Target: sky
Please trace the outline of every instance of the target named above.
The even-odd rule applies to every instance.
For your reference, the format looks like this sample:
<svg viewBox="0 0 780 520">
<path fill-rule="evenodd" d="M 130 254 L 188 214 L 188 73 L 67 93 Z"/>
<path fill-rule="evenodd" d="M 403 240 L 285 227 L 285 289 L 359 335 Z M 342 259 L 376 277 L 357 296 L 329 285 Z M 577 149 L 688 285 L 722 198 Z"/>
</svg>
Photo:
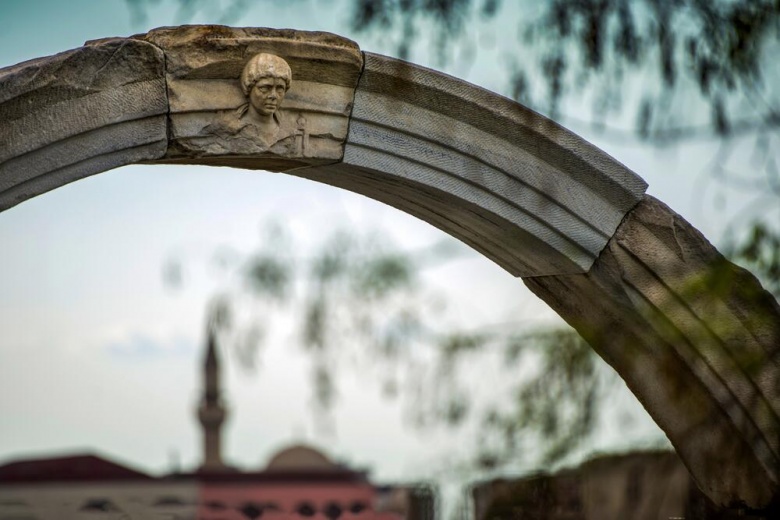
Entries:
<svg viewBox="0 0 780 520">
<path fill-rule="evenodd" d="M 198 369 L 204 337 L 204 316 L 210 300 L 228 281 L 209 262 L 215 250 L 226 247 L 246 254 L 261 245 L 263 224 L 271 218 L 287 225 L 305 253 L 330 229 L 347 228 L 360 232 L 379 228 L 390 241 L 412 250 L 441 240 L 442 233 L 421 221 L 359 195 L 280 174 L 219 168 L 133 165 L 85 179 L 32 199 L 0 214 L 0 461 L 58 453 L 97 452 L 157 474 L 176 467 L 191 468 L 199 461 L 200 440 L 194 412 L 198 396 Z M 423 477 L 457 451 L 465 438 L 446 431 L 417 432 L 409 427 L 402 404 L 383 401 L 373 374 L 346 373 L 336 414 L 337 434 L 323 437 L 313 426 L 306 360 L 288 329 L 274 337 L 260 368 L 251 374 L 230 364 L 224 376 L 231 417 L 223 445 L 228 459 L 245 468 L 262 466 L 276 449 L 293 442 L 310 442 L 386 481 Z M 145 21 L 133 21 L 125 1 L 0 0 L 0 67 L 78 47 L 86 40 L 144 32 L 156 26 L 219 21 L 213 11 L 183 21 L 170 0 L 154 3 Z M 671 206 L 717 243 L 744 200 L 724 194 L 707 180 L 705 167 L 718 144 L 706 140 L 658 150 L 628 138 L 616 142 L 583 123 L 570 127 L 649 181 L 648 192 Z M 522 283 L 478 255 L 468 255 L 426 275 L 429 282 L 447 293 L 453 320 L 475 326 L 512 320 L 521 323 L 560 323 L 555 315 L 525 289 Z M 236 25 L 282 27 L 335 32 L 357 40 L 363 50 L 393 54 L 383 40 L 351 34 L 343 1 L 252 2 Z M 416 49 L 412 61 L 441 70 L 502 93 L 502 57 L 488 45 L 473 62 L 440 64 L 423 49 Z M 164 284 L 162 271 L 172 258 L 184 265 L 182 288 L 176 289 Z M 602 450 L 616 445 L 620 433 L 613 432 L 602 441 Z"/>
</svg>

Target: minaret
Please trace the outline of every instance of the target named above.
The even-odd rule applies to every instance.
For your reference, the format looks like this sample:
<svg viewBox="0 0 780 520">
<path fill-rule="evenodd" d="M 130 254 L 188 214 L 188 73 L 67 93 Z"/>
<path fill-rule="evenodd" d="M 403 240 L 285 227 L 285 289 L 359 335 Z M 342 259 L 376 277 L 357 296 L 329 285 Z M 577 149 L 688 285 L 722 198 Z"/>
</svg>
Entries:
<svg viewBox="0 0 780 520">
<path fill-rule="evenodd" d="M 223 471 L 227 469 L 222 460 L 221 453 L 221 428 L 226 416 L 226 410 L 221 401 L 219 382 L 219 367 L 216 349 L 214 327 L 209 325 L 207 335 L 207 348 L 204 365 L 204 391 L 198 411 L 198 415 L 203 431 L 203 460 L 199 471 L 214 472 Z"/>
</svg>

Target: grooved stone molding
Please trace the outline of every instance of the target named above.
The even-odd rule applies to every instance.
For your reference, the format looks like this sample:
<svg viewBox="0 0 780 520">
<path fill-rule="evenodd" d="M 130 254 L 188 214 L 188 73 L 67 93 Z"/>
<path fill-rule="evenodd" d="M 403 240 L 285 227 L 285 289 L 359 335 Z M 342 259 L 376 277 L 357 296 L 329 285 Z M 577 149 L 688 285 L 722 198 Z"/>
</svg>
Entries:
<svg viewBox="0 0 780 520">
<path fill-rule="evenodd" d="M 124 165 L 161 158 L 168 146 L 166 119 L 168 106 L 164 76 L 164 55 L 158 47 L 144 42 L 124 39 L 111 39 L 46 58 L 37 59 L 0 70 L 0 211 L 32 197 L 81 178 Z"/>
<path fill-rule="evenodd" d="M 666 433 L 700 487 L 714 501 L 723 505 L 742 502 L 755 507 L 777 500 L 780 463 L 780 306 L 750 273 L 725 260 L 700 233 L 661 202 L 648 196 L 627 216 L 591 270 L 585 274 L 525 278 L 524 283 L 574 327 L 621 376 Z"/>
<path fill-rule="evenodd" d="M 618 162 L 555 123 L 510 100 L 457 79 L 401 61 L 365 52 L 365 67 L 355 98 L 351 127 L 342 168 L 369 184 L 384 181 L 407 188 L 389 193 L 380 187 L 376 197 L 424 219 L 476 248 L 517 277 L 587 271 L 627 211 L 639 201 L 647 183 Z"/>
<path fill-rule="evenodd" d="M 444 74 L 383 56 L 360 51 L 354 42 L 332 34 L 270 29 L 186 26 L 157 29 L 143 35 L 94 41 L 81 48 L 0 70 L 0 211 L 74 180 L 130 163 L 214 165 L 285 172 L 363 194 L 421 218 L 473 247 L 523 281 L 575 328 L 621 376 L 666 433 L 703 491 L 718 504 L 763 508 L 780 501 L 780 307 L 752 275 L 725 260 L 696 230 L 663 204 L 644 194 L 647 183 L 615 160 L 552 121 L 508 99 Z M 243 69 L 255 70 L 262 61 L 291 71 L 292 80 L 275 96 L 261 99 L 241 77 Z"/>
</svg>

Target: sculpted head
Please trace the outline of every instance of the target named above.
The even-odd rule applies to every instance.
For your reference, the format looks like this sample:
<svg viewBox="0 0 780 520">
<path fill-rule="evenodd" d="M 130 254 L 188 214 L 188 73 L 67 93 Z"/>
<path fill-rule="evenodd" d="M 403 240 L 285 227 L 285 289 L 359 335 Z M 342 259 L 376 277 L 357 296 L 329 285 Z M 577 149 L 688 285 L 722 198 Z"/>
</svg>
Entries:
<svg viewBox="0 0 780 520">
<path fill-rule="evenodd" d="M 292 76 L 291 70 L 286 61 L 279 57 L 271 54 L 263 53 L 256 55 L 249 60 L 242 71 L 240 78 L 242 88 L 249 101 L 251 109 L 260 117 L 270 117 L 276 112 L 291 84 Z"/>
</svg>

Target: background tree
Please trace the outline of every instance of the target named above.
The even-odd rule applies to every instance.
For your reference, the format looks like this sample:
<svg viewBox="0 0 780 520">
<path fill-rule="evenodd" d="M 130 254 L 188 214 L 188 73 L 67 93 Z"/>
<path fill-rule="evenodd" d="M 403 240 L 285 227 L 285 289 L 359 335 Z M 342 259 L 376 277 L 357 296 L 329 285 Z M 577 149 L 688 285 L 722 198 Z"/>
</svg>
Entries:
<svg viewBox="0 0 780 520">
<path fill-rule="evenodd" d="M 260 249 L 231 263 L 239 276 L 215 298 L 216 323 L 222 343 L 244 367 L 253 371 L 261 358 L 264 338 L 286 317 L 293 318 L 294 342 L 308 355 L 315 415 L 320 432 L 334 432 L 331 413 L 338 401 L 340 380 L 346 371 L 357 371 L 380 384 L 385 397 L 401 400 L 415 427 L 423 429 L 447 428 L 469 431 L 474 445 L 453 456 L 448 466 L 470 473 L 507 467 L 556 464 L 569 459 L 593 441 L 605 414 L 604 402 L 621 380 L 571 328 L 558 326 L 547 328 L 508 321 L 463 330 L 447 319 L 447 302 L 442 293 L 427 282 L 424 271 L 473 252 L 450 238 L 424 249 L 410 252 L 396 247 L 379 231 L 363 236 L 343 230 L 334 231 L 309 256 L 301 257 L 293 252 L 300 251 L 284 227 L 269 224 Z M 665 445 L 661 431 L 656 429 L 653 445 Z M 177 272 L 179 268 L 169 266 L 166 272 Z"/>
<path fill-rule="evenodd" d="M 780 37 L 780 0 L 549 0 L 519 4 L 492 0 L 348 0 L 351 30 L 378 40 L 402 59 L 413 59 L 419 42 L 433 42 L 438 62 L 477 62 L 484 31 L 495 33 L 488 51 L 506 56 L 506 88 L 515 99 L 563 123 L 583 123 L 571 115 L 590 107 L 585 122 L 612 139 L 634 138 L 649 146 L 666 147 L 684 140 L 717 139 L 721 146 L 708 165 L 711 180 L 751 193 L 755 200 L 733 225 L 724 243 L 731 257 L 753 269 L 776 296 L 780 293 L 780 175 L 778 171 L 778 130 L 780 115 L 776 86 L 780 70 L 773 64 Z M 252 258 L 244 271 L 252 289 L 265 301 L 290 304 L 291 287 L 299 287 L 298 310 L 302 345 L 312 354 L 314 386 L 323 411 L 333 404 L 336 393 L 335 378 L 345 343 L 365 344 L 370 357 L 400 368 L 387 373 L 411 379 L 400 382 L 391 377 L 382 383 L 388 388 L 414 388 L 417 422 L 459 425 L 476 416 L 485 442 L 474 458 L 480 466 L 490 468 L 510 459 L 520 443 L 548 441 L 539 462 L 548 463 L 563 459 L 593 432 L 599 414 L 598 403 L 614 377 L 571 330 L 515 330 L 441 331 L 430 325 L 434 309 L 425 305 L 418 273 L 420 258 L 391 249 L 382 250 L 342 233 L 306 262 L 279 258 L 271 249 Z M 505 390 L 513 397 L 475 410 L 463 371 L 485 352 L 500 353 L 504 366 L 515 371 L 526 364 L 536 368 Z M 219 2 L 223 23 L 235 23 L 247 3 L 241 0 Z M 214 9 L 214 5 L 200 0 L 178 0 L 182 22 L 200 10 Z M 753 154 L 746 160 L 732 152 L 750 140 Z M 128 0 L 139 17 L 152 0 Z M 516 24 L 514 30 L 506 32 L 508 18 Z M 420 356 L 420 345 L 432 348 Z"/>
<path fill-rule="evenodd" d="M 667 147 L 686 140 L 719 139 L 720 149 L 704 168 L 709 171 L 709 179 L 731 190 L 749 194 L 753 200 L 732 224 L 725 241 L 728 250 L 777 290 L 780 207 L 780 138 L 780 99 L 774 86 L 780 83 L 780 72 L 775 57 L 780 48 L 780 0 L 546 0 L 539 2 L 504 2 L 500 0 L 342 0 L 349 11 L 349 28 L 358 35 L 369 36 L 404 60 L 411 59 L 420 42 L 432 42 L 439 64 L 456 61 L 466 65 L 477 60 L 481 45 L 506 60 L 505 90 L 519 101 L 565 124 L 588 124 L 609 138 L 619 140 L 633 137 L 650 146 Z M 202 11 L 224 23 L 238 23 L 250 3 L 246 0 L 169 0 L 179 5 L 178 21 L 183 24 Z M 164 0 L 126 0 L 136 19 L 143 19 L 148 8 Z M 585 121 L 572 116 L 590 105 L 590 117 Z M 734 153 L 749 141 L 753 152 L 749 155 Z M 749 254 L 761 250 L 761 262 Z M 317 0 L 335 5 L 334 0 Z"/>
<path fill-rule="evenodd" d="M 775 87 L 780 79 L 780 70 L 773 59 L 780 47 L 780 0 L 551 0 L 526 4 L 518 13 L 516 40 L 505 45 L 529 51 L 511 57 L 509 81 L 513 98 L 559 121 L 567 122 L 566 104 L 591 103 L 591 124 L 606 134 L 618 137 L 627 132 L 610 125 L 612 121 L 623 122 L 633 114 L 633 133 L 645 143 L 655 146 L 668 146 L 685 139 L 719 138 L 722 146 L 708 166 L 712 179 L 753 195 L 754 200 L 731 228 L 725 247 L 734 260 L 754 270 L 776 296 L 780 293 L 780 186 L 779 153 L 780 101 Z M 375 31 L 399 35 L 396 51 L 404 59 L 427 28 L 434 27 L 441 60 L 452 59 L 447 50 L 460 41 L 475 41 L 474 21 L 493 22 L 502 14 L 502 0 L 354 0 L 351 28 L 360 33 Z M 746 166 L 742 157 L 738 168 L 729 168 L 729 159 L 737 141 L 753 140 L 753 153 Z"/>
</svg>

